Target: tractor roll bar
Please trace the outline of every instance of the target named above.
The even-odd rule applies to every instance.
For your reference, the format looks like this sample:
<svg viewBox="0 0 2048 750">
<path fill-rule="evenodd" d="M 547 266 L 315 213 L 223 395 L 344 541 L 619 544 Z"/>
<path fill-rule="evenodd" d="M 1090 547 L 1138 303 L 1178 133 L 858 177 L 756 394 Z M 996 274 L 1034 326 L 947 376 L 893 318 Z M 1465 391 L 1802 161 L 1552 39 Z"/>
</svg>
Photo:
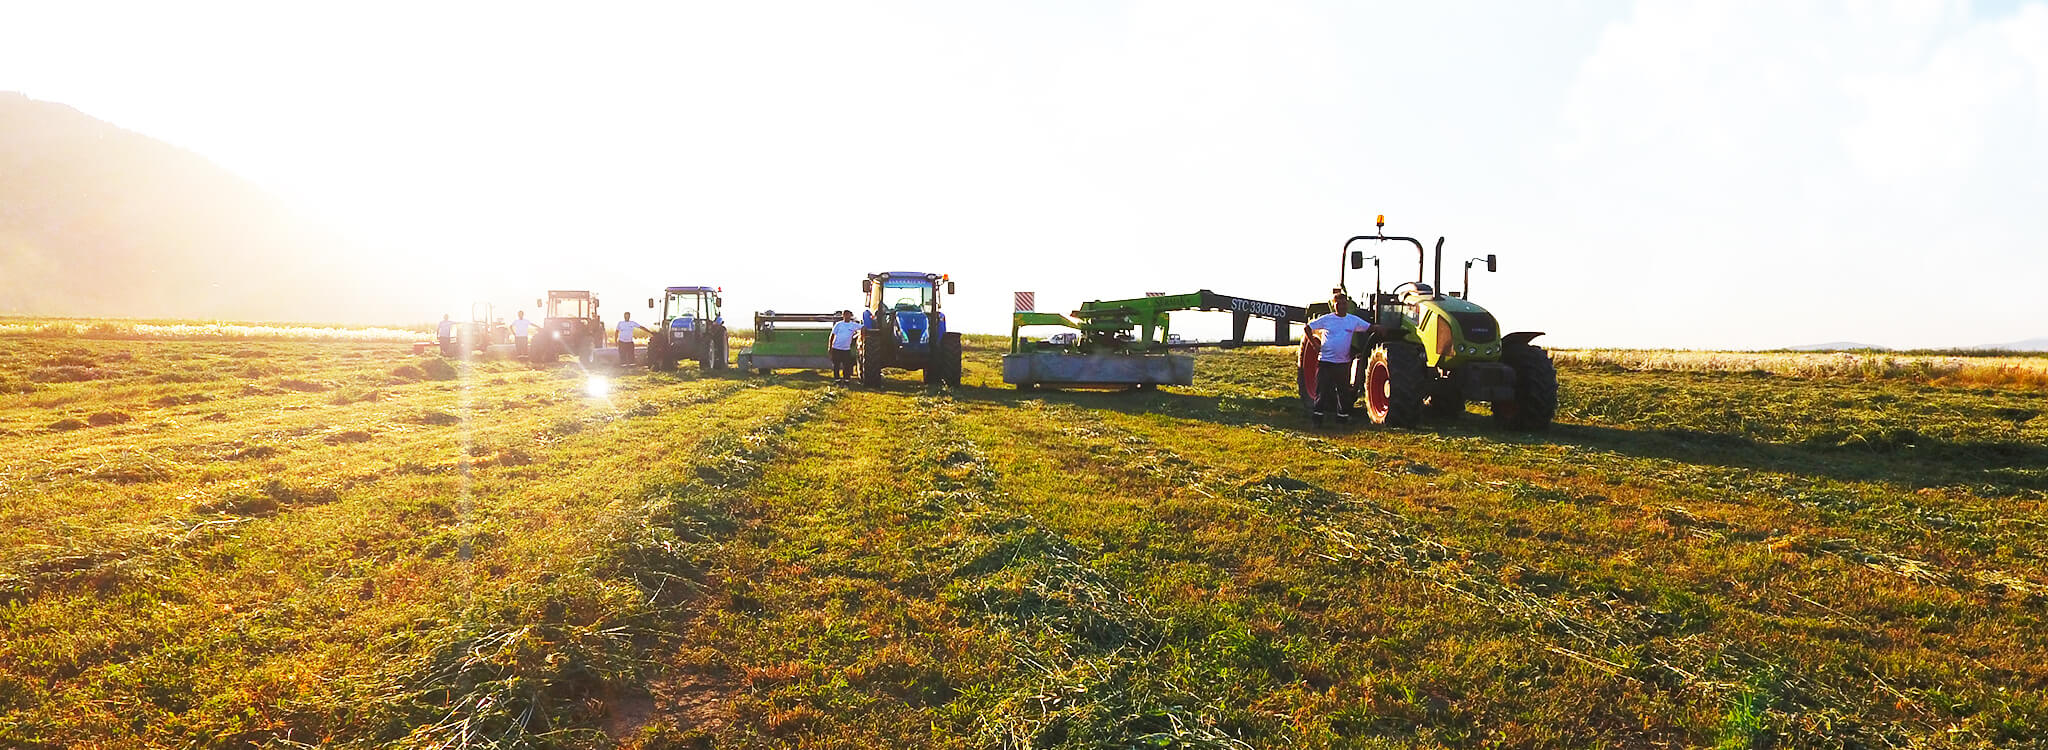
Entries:
<svg viewBox="0 0 2048 750">
<path fill-rule="evenodd" d="M 1360 240 L 1391 241 L 1405 241 L 1414 245 L 1418 251 L 1418 268 L 1417 281 L 1421 281 L 1426 273 L 1426 248 L 1419 240 L 1411 237 L 1392 237 L 1380 235 L 1354 236 L 1346 241 L 1340 251 L 1340 286 L 1348 295 L 1348 288 L 1345 284 L 1345 271 L 1348 267 L 1349 246 L 1353 243 Z M 1441 238 L 1439 244 L 1439 253 L 1441 245 Z"/>
</svg>

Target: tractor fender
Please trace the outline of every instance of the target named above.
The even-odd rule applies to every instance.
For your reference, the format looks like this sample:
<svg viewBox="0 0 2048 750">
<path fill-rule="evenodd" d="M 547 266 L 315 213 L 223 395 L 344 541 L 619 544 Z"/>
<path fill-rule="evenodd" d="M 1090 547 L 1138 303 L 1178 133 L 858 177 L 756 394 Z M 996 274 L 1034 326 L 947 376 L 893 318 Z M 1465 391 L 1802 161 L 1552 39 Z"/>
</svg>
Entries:
<svg viewBox="0 0 2048 750">
<path fill-rule="evenodd" d="M 1535 338 L 1544 335 L 1544 332 L 1515 332 L 1503 336 L 1501 339 L 1503 346 L 1517 346 L 1526 345 Z"/>
</svg>

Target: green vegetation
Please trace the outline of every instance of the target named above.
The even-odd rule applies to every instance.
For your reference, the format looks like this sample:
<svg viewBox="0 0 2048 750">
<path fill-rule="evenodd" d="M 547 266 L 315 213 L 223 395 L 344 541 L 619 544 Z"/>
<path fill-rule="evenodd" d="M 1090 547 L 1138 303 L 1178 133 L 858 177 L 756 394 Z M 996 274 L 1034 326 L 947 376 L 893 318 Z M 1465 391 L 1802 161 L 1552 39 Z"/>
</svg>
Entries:
<svg viewBox="0 0 2048 750">
<path fill-rule="evenodd" d="M 971 341 L 963 388 L 928 389 L 906 373 L 879 390 L 836 388 L 814 373 L 700 378 L 696 370 L 616 376 L 603 397 L 573 365 L 538 371 L 511 362 L 449 363 L 390 343 L 145 341 L 10 337 L 0 349 L 0 747 L 825 747 L 1992 746 L 2048 743 L 2048 393 L 2032 388 L 1726 372 L 1643 372 L 1596 361 L 1564 368 L 1559 425 L 1540 435 L 1496 432 L 1478 415 L 1417 430 L 1306 429 L 1292 397 L 1291 351 L 1202 353 L 1195 387 L 1150 393 L 1022 393 L 998 386 L 999 339 Z"/>
</svg>

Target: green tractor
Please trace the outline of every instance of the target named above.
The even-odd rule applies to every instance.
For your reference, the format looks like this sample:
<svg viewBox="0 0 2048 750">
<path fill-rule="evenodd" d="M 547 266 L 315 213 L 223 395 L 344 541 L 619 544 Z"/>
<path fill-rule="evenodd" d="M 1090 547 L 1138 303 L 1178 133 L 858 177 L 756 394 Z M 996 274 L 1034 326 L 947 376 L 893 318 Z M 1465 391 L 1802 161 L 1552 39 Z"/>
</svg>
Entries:
<svg viewBox="0 0 2048 750">
<path fill-rule="evenodd" d="M 658 371 L 674 370 L 681 361 L 694 360 L 705 373 L 727 369 L 729 344 L 727 328 L 722 316 L 722 289 L 704 286 L 672 286 L 666 288 L 660 303 L 661 317 L 656 331 L 648 346 L 649 367 Z M 656 309 L 656 299 L 648 298 L 648 309 Z"/>
<path fill-rule="evenodd" d="M 863 328 L 859 341 L 857 359 L 860 378 L 864 385 L 880 386 L 885 366 L 922 371 L 927 385 L 945 384 L 959 386 L 961 375 L 962 340 L 960 333 L 948 330 L 945 314 L 939 310 L 941 293 L 954 294 L 954 284 L 945 275 L 919 272 L 884 272 L 870 275 L 861 283 L 867 302 L 861 314 Z"/>
<path fill-rule="evenodd" d="M 1436 283 L 1424 281 L 1428 257 L 1423 243 L 1415 238 L 1384 236 L 1384 216 L 1380 216 L 1376 235 L 1352 237 L 1343 244 L 1338 293 L 1346 295 L 1359 315 L 1373 324 L 1367 335 L 1354 337 L 1350 379 L 1355 394 L 1374 424 L 1412 428 L 1427 418 L 1450 419 L 1463 415 L 1467 402 L 1488 402 L 1497 425 L 1515 430 L 1542 430 L 1551 424 L 1557 405 L 1557 378 L 1547 351 L 1530 343 L 1543 332 L 1502 333 L 1492 314 L 1469 300 L 1470 268 L 1482 262 L 1490 273 L 1498 268 L 1494 255 L 1466 261 L 1466 291 L 1447 295 L 1441 291 L 1443 237 L 1435 243 Z M 1362 306 L 1344 285 L 1344 268 L 1362 269 L 1367 256 L 1350 248 L 1357 242 L 1410 242 L 1418 251 L 1417 277 L 1382 293 L 1377 273 L 1379 258 L 1371 257 L 1376 269 L 1375 290 Z M 1309 306 L 1310 319 L 1329 311 L 1329 302 Z"/>
</svg>

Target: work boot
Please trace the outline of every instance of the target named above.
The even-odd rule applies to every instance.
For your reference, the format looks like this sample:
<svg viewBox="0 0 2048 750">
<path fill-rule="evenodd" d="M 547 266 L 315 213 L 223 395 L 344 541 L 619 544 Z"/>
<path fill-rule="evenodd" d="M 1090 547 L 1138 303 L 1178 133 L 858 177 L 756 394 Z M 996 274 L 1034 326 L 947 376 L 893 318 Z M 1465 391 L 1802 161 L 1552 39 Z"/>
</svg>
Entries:
<svg viewBox="0 0 2048 750">
<path fill-rule="evenodd" d="M 1323 426 L 1325 413 L 1318 411 L 1311 413 L 1311 422 L 1313 427 L 1319 429 Z"/>
</svg>

